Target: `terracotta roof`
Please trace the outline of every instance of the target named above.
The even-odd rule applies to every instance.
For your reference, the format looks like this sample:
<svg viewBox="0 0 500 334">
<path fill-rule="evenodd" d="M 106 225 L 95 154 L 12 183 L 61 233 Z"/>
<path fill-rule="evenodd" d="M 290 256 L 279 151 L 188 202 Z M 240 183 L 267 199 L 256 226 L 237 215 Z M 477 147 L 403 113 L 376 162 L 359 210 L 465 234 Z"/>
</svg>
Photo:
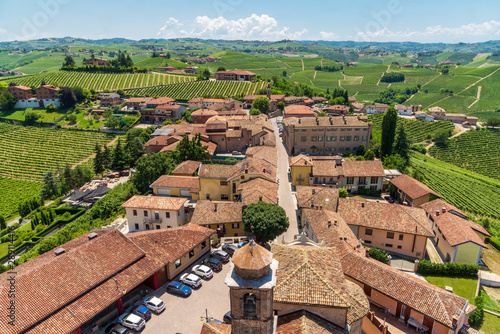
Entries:
<svg viewBox="0 0 500 334">
<path fill-rule="evenodd" d="M 196 205 L 191 222 L 198 225 L 218 224 L 231 223 L 242 223 L 242 203 L 238 202 L 217 201 L 199 200 Z"/>
<path fill-rule="evenodd" d="M 182 123 L 171 124 L 167 125 L 161 128 L 163 129 L 167 128 L 174 129 L 174 133 L 178 135 L 182 135 L 189 132 L 189 134 L 193 135 L 197 133 L 201 133 L 203 135 L 207 134 L 206 133 L 206 125 L 204 124 L 193 124 L 185 122 L 180 122 Z"/>
<path fill-rule="evenodd" d="M 323 159 L 319 160 L 312 158 L 313 165 L 312 174 L 311 176 L 320 176 L 335 177 L 343 175 L 343 165 L 337 165 L 335 159 Z"/>
<path fill-rule="evenodd" d="M 46 88 L 50 90 L 54 90 L 59 91 L 60 89 L 60 88 L 55 86 L 46 84 L 46 85 L 39 86 L 42 87 Z"/>
<path fill-rule="evenodd" d="M 219 71 L 215 73 L 218 74 L 223 74 L 227 73 L 239 75 L 256 75 L 256 73 L 248 71 L 240 70 L 236 70 L 238 71 Z"/>
<path fill-rule="evenodd" d="M 13 89 L 15 88 L 23 90 L 31 90 L 31 88 L 26 86 L 20 85 L 17 85 L 13 86 L 9 86 L 9 88 Z"/>
<path fill-rule="evenodd" d="M 353 177 L 358 176 L 362 177 L 381 176 L 385 176 L 384 169 L 381 160 L 375 160 L 371 161 L 342 161 L 343 173 L 344 177 Z"/>
<path fill-rule="evenodd" d="M 217 111 L 204 108 L 206 109 L 200 109 L 196 110 L 191 113 L 191 116 L 214 116 L 218 115 Z"/>
<path fill-rule="evenodd" d="M 244 111 L 246 110 L 239 108 L 241 109 L 218 110 L 218 114 L 221 116 L 233 116 L 240 115 L 242 116 L 247 115 L 247 111 Z"/>
<path fill-rule="evenodd" d="M 435 222 L 437 226 L 450 245 L 453 246 L 459 245 L 468 242 L 472 242 L 481 246 L 485 248 L 488 248 L 478 235 L 474 231 L 468 222 L 468 220 L 459 217 L 449 212 L 443 214 L 442 213 L 438 216 L 433 216 Z"/>
<path fill-rule="evenodd" d="M 277 205 L 278 200 L 277 198 L 278 194 L 278 184 L 267 180 L 262 178 L 256 178 L 242 183 L 241 183 L 237 190 L 241 192 L 241 196 L 243 205 L 246 206 L 252 203 L 256 203 L 260 200 L 264 201 L 264 202 Z"/>
<path fill-rule="evenodd" d="M 207 323 L 203 323 L 202 328 L 200 332 L 200 334 L 231 334 L 231 325 L 229 324 L 223 324 Z"/>
<path fill-rule="evenodd" d="M 240 130 L 226 130 L 226 138 L 241 138 L 242 136 L 242 131 Z"/>
<path fill-rule="evenodd" d="M 270 162 L 264 159 L 256 158 L 248 158 L 248 157 L 233 166 L 237 168 L 235 168 L 233 173 L 230 177 L 230 179 L 247 173 L 246 172 L 253 174 L 259 174 L 273 181 L 276 181 L 276 167 Z"/>
<path fill-rule="evenodd" d="M 305 114 L 310 116 L 314 116 L 315 114 L 311 109 L 310 107 L 303 105 L 288 105 L 290 106 L 286 106 L 284 111 L 284 115 L 291 115 L 298 114 L 303 115 Z"/>
<path fill-rule="evenodd" d="M 427 316 L 452 329 L 452 320 L 455 315 L 460 316 L 460 310 L 465 309 L 468 305 L 468 301 L 463 298 L 439 288 L 431 284 L 370 258 L 367 258 L 355 253 L 349 253 L 342 260 L 342 266 L 344 274 L 360 282 L 367 285 L 381 293 L 402 303 L 422 314 Z"/>
<path fill-rule="evenodd" d="M 154 105 L 152 104 L 158 105 L 167 104 L 171 103 L 175 101 L 176 100 L 168 97 L 161 97 L 159 98 L 153 99 L 148 101 L 147 104 L 149 104 Z"/>
<path fill-rule="evenodd" d="M 152 196 L 145 196 L 135 195 L 123 204 L 122 203 L 121 207 L 128 208 L 153 209 L 164 210 L 169 210 L 176 211 L 181 209 L 184 205 L 187 200 L 186 198 L 176 197 Z"/>
<path fill-rule="evenodd" d="M 274 301 L 282 303 L 347 308 L 347 323 L 352 323 L 364 317 L 369 311 L 368 301 L 362 289 L 358 286 L 344 278 L 341 263 L 336 248 L 317 247 L 293 245 L 285 245 L 273 244 L 271 250 L 275 259 L 280 263 L 277 272 L 277 284 L 274 290 Z"/>
<path fill-rule="evenodd" d="M 391 183 L 407 195 L 413 199 L 416 199 L 423 196 L 428 194 L 432 194 L 438 197 L 442 197 L 441 196 L 425 185 L 415 179 L 410 177 L 406 175 L 402 175 L 397 177 L 390 180 Z"/>
<path fill-rule="evenodd" d="M 421 207 L 423 209 L 431 216 L 435 216 L 436 211 L 440 211 L 438 212 L 443 213 L 443 207 L 445 211 L 445 212 L 452 211 L 457 214 L 463 218 L 467 217 L 468 216 L 456 207 L 448 203 L 441 199 L 435 199 L 435 200 L 422 204 Z"/>
<path fill-rule="evenodd" d="M 284 126 L 290 126 L 292 125 L 299 128 L 303 127 L 307 127 L 326 126 L 359 127 L 368 127 L 368 123 L 364 121 L 360 120 L 359 116 L 345 116 L 343 117 L 309 117 L 295 118 L 297 117 L 284 118 L 283 121 Z"/>
<path fill-rule="evenodd" d="M 199 177 L 202 178 L 218 178 L 227 179 L 231 177 L 239 168 L 233 165 L 216 165 L 202 164 L 200 170 Z"/>
<path fill-rule="evenodd" d="M 348 111 L 349 109 L 349 107 L 344 105 L 332 105 L 325 109 L 328 111 L 340 111 L 338 112 Z"/>
<path fill-rule="evenodd" d="M 192 176 L 185 176 L 167 175 L 163 175 L 154 182 L 154 183 L 149 186 L 152 188 L 162 187 L 171 188 L 182 188 L 195 189 L 199 189 L 199 184 L 198 177 Z"/>
<path fill-rule="evenodd" d="M 191 160 L 187 160 L 179 164 L 172 172 L 173 175 L 193 175 L 194 173 L 198 171 L 201 164 L 201 162 Z"/>
<path fill-rule="evenodd" d="M 279 334 L 325 334 L 329 333 L 336 334 L 344 334 L 345 331 L 331 322 L 317 315 L 306 310 L 302 310 L 284 315 L 280 315 L 278 318 L 276 333 Z"/>
<path fill-rule="evenodd" d="M 298 154 L 300 155 L 289 157 L 289 165 L 290 167 L 295 166 L 311 166 L 313 165 L 312 160 L 311 158 L 302 154 Z"/>
<path fill-rule="evenodd" d="M 273 258 L 273 254 L 267 250 L 263 247 L 259 245 L 252 240 L 241 248 L 236 251 L 232 257 L 232 262 L 237 270 L 257 271 L 270 266 L 272 262 Z"/>
<path fill-rule="evenodd" d="M 325 210 L 329 210 L 336 211 L 337 207 L 338 195 L 338 190 L 333 188 L 325 187 L 303 186 L 296 186 L 296 195 L 299 208 L 310 208 L 313 206 L 317 206 L 321 207 Z"/>
<path fill-rule="evenodd" d="M 247 149 L 245 153 L 248 157 L 251 157 L 265 159 L 277 166 L 277 153 L 276 146 L 254 146 L 247 148 Z"/>
<path fill-rule="evenodd" d="M 364 226 L 364 227 L 396 232 L 433 237 L 434 235 L 425 211 L 423 209 L 401 205 L 368 201 L 351 198 L 339 198 L 338 212 L 345 220 L 349 225 Z"/>
<path fill-rule="evenodd" d="M 314 232 L 315 239 L 319 242 L 325 241 L 327 247 L 336 247 L 340 258 L 351 252 L 358 252 L 364 254 L 365 252 L 364 248 L 345 221 L 338 213 L 329 210 L 307 209 L 303 209 L 302 212 L 308 223 Z"/>
</svg>

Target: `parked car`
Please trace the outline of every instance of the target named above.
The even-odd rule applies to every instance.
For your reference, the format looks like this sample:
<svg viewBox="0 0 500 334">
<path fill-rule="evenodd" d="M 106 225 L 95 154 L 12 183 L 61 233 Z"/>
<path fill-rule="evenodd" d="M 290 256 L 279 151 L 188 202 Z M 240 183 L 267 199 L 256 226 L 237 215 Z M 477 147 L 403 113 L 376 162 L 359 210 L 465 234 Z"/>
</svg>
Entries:
<svg viewBox="0 0 500 334">
<path fill-rule="evenodd" d="M 222 250 L 229 254 L 232 257 L 235 251 L 239 249 L 237 246 L 228 244 L 226 244 L 222 246 Z"/>
<path fill-rule="evenodd" d="M 238 151 L 234 151 L 233 150 L 232 155 L 242 155 L 242 153 Z"/>
<path fill-rule="evenodd" d="M 111 333 L 111 332 L 113 329 L 117 324 L 118 323 L 114 322 L 110 324 L 105 327 L 104 332 L 106 334 Z"/>
<path fill-rule="evenodd" d="M 211 257 L 214 257 L 218 259 L 224 263 L 225 263 L 229 262 L 230 256 L 228 253 L 222 250 L 215 250 L 211 252 Z"/>
<path fill-rule="evenodd" d="M 178 296 L 188 297 L 192 292 L 191 288 L 182 283 L 175 281 L 171 281 L 167 286 L 167 292 L 173 294 L 180 295 Z"/>
<path fill-rule="evenodd" d="M 388 201 L 386 202 L 393 203 L 395 202 L 393 198 L 389 196 L 385 196 L 384 199 Z"/>
<path fill-rule="evenodd" d="M 228 311 L 223 317 L 223 319 L 224 323 L 229 324 L 231 324 L 231 311 Z"/>
<path fill-rule="evenodd" d="M 189 286 L 194 289 L 200 288 L 202 286 L 202 282 L 201 278 L 196 275 L 191 273 L 186 273 L 180 276 L 180 282 L 185 284 Z"/>
<path fill-rule="evenodd" d="M 211 279 L 213 276 L 213 272 L 208 266 L 202 265 L 197 265 L 193 267 L 192 272 L 194 274 L 202 278 L 207 279 Z"/>
<path fill-rule="evenodd" d="M 208 257 L 203 260 L 202 263 L 203 264 L 211 268 L 213 271 L 218 272 L 222 270 L 222 262 L 216 258 L 212 257 Z"/>
<path fill-rule="evenodd" d="M 152 296 L 149 296 L 144 299 L 144 305 L 150 309 L 152 311 L 158 314 L 165 310 L 165 306 L 164 302 L 160 299 L 156 297 Z"/>
<path fill-rule="evenodd" d="M 238 247 L 241 248 L 247 244 L 248 244 L 248 241 L 243 241 L 238 243 Z"/>
<path fill-rule="evenodd" d="M 139 305 L 134 307 L 133 307 L 130 312 L 137 315 L 147 321 L 150 319 L 152 314 L 150 309 L 144 305 Z"/>
<path fill-rule="evenodd" d="M 121 326 L 123 325 L 116 324 L 112 329 L 110 333 L 111 334 L 131 334 L 131 331 L 125 327 Z"/>
<path fill-rule="evenodd" d="M 118 319 L 119 324 L 130 329 L 132 329 L 136 331 L 141 331 L 145 326 L 145 320 L 142 318 L 134 314 L 128 313 L 123 313 Z"/>
</svg>

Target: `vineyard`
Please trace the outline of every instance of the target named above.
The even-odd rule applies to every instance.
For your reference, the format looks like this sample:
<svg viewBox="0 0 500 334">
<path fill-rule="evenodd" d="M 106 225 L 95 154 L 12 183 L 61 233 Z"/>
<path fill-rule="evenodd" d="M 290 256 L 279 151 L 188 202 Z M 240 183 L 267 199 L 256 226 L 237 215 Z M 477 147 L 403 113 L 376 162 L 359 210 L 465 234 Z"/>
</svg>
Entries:
<svg viewBox="0 0 500 334">
<path fill-rule="evenodd" d="M 424 178 L 423 183 L 441 195 L 448 202 L 462 210 L 477 214 L 500 219 L 500 192 L 500 181 L 486 177 L 476 173 L 468 171 L 439 160 L 428 157 L 418 153 L 412 153 L 412 166 L 416 169 L 421 172 Z"/>
<path fill-rule="evenodd" d="M 18 205 L 27 199 L 37 195 L 42 185 L 41 182 L 0 177 L 0 215 L 4 217 L 7 220 L 13 217 L 13 215 L 17 213 Z"/>
<path fill-rule="evenodd" d="M 154 97 L 167 96 L 174 99 L 181 100 L 189 100 L 196 97 L 221 96 L 227 97 L 238 96 L 242 96 L 250 94 L 257 94 L 259 90 L 266 86 L 266 82 L 263 81 L 254 83 L 246 81 L 197 81 L 197 82 L 178 84 L 173 84 L 155 87 L 134 89 L 127 90 L 127 93 L 134 96 L 147 96 Z"/>
<path fill-rule="evenodd" d="M 438 144 L 430 148 L 429 154 L 438 159 L 492 178 L 500 179 L 500 134 L 499 130 L 483 129 L 468 131 L 454 138 L 449 139 L 443 144 Z"/>
<path fill-rule="evenodd" d="M 80 86 L 89 89 L 93 89 L 97 91 L 135 88 L 188 82 L 197 79 L 193 76 L 172 75 L 159 73 L 123 73 L 119 74 L 74 72 L 64 71 L 57 71 L 38 74 L 2 79 L 1 81 L 7 81 L 30 87 L 34 86 L 38 88 L 42 80 L 49 84 L 56 84 L 60 86 Z"/>
<path fill-rule="evenodd" d="M 45 128 L 23 127 L 0 123 L 0 174 L 4 176 L 23 177 L 35 179 L 40 179 L 47 170 L 55 170 L 59 167 L 64 167 L 65 164 L 73 164 L 85 158 L 91 154 L 94 148 L 96 143 L 104 144 L 113 139 L 112 135 L 93 132 L 62 130 L 58 130 Z"/>
<path fill-rule="evenodd" d="M 412 120 L 399 117 L 397 122 L 398 126 L 402 123 L 404 124 L 405 130 L 408 138 L 411 142 L 416 143 L 425 140 L 428 135 L 433 133 L 437 130 L 442 129 L 449 129 L 453 131 L 454 127 L 454 124 L 448 121 L 444 121 L 426 122 L 418 120 Z M 370 122 L 373 122 L 373 127 L 374 131 L 380 132 L 383 116 L 382 114 L 377 114 L 373 115 L 369 115 L 368 118 Z"/>
</svg>

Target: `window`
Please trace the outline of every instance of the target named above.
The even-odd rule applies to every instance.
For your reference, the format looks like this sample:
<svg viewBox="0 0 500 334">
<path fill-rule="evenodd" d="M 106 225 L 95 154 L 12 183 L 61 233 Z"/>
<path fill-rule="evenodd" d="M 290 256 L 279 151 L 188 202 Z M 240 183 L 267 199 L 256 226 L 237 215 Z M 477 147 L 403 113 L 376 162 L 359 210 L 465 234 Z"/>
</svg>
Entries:
<svg viewBox="0 0 500 334">
<path fill-rule="evenodd" d="M 347 184 L 353 184 L 354 182 L 354 177 L 347 177 Z"/>
<path fill-rule="evenodd" d="M 370 188 L 372 190 L 377 190 L 377 186 L 375 185 L 371 185 Z"/>
<path fill-rule="evenodd" d="M 345 139 L 347 141 L 351 141 L 352 136 L 346 136 Z"/>
<path fill-rule="evenodd" d="M 314 132 L 317 132 L 319 130 L 315 128 L 311 130 Z"/>
<path fill-rule="evenodd" d="M 354 141 L 359 141 L 359 136 L 354 136 Z"/>
<path fill-rule="evenodd" d="M 368 240 L 365 240 L 364 243 L 367 244 L 371 244 L 372 242 Z"/>
<path fill-rule="evenodd" d="M 367 138 L 369 137 L 365 136 L 362 136 L 362 141 L 367 141 Z"/>
<path fill-rule="evenodd" d="M 311 139 L 313 142 L 316 142 L 318 138 L 317 136 L 312 136 Z"/>
<path fill-rule="evenodd" d="M 323 141 L 323 136 L 318 136 L 318 141 L 321 142 Z"/>
<path fill-rule="evenodd" d="M 206 194 L 206 198 L 208 201 L 211 197 L 210 194 Z"/>
<path fill-rule="evenodd" d="M 373 235 L 373 229 L 365 229 L 365 235 L 371 235 L 369 236 Z"/>
<path fill-rule="evenodd" d="M 345 136 L 340 136 L 340 141 L 345 141 Z"/>
<path fill-rule="evenodd" d="M 330 147 L 326 147 L 326 149 L 324 150 L 328 151 L 332 151 L 332 148 Z"/>
<path fill-rule="evenodd" d="M 399 240 L 403 240 L 404 235 L 403 234 L 399 234 Z"/>
<path fill-rule="evenodd" d="M 387 237 L 389 239 L 394 239 L 394 233 L 392 232 L 387 232 L 386 238 Z"/>
<path fill-rule="evenodd" d="M 391 248 L 394 246 L 391 244 L 385 244 L 386 247 Z"/>
<path fill-rule="evenodd" d="M 148 211 L 144 210 L 143 213 L 144 213 L 144 217 L 148 217 Z"/>
<path fill-rule="evenodd" d="M 346 129 L 345 128 L 341 128 L 341 131 L 346 131 Z"/>
<path fill-rule="evenodd" d="M 160 229 L 160 225 L 156 225 L 156 229 Z"/>
<path fill-rule="evenodd" d="M 303 132 L 304 132 L 308 131 L 305 129 L 300 130 Z"/>
<path fill-rule="evenodd" d="M 139 228 L 139 224 L 135 224 L 135 230 L 138 230 Z"/>
<path fill-rule="evenodd" d="M 221 200 L 228 200 L 228 195 L 226 194 L 221 194 Z"/>
<path fill-rule="evenodd" d="M 239 223 L 233 223 L 232 226 L 233 229 L 238 229 L 239 227 Z"/>
<path fill-rule="evenodd" d="M 175 267 L 177 268 L 181 266 L 181 259 L 179 259 L 175 261 Z"/>
<path fill-rule="evenodd" d="M 302 142 L 306 142 L 307 138 L 307 136 L 301 136 L 301 140 Z"/>
<path fill-rule="evenodd" d="M 256 302 L 257 304 L 257 299 L 255 295 L 250 293 L 251 294 L 245 294 L 243 297 L 243 318 L 246 319 L 255 319 L 257 316 L 257 307 Z"/>
<path fill-rule="evenodd" d="M 149 224 L 145 224 L 145 228 L 146 230 L 150 230 L 150 225 Z"/>
<path fill-rule="evenodd" d="M 361 129 L 359 128 L 355 128 L 354 131 L 359 131 Z"/>
<path fill-rule="evenodd" d="M 192 258 L 194 255 L 194 250 L 191 250 L 189 253 L 189 258 Z"/>
<path fill-rule="evenodd" d="M 347 128 L 347 131 L 352 131 L 352 128 Z"/>
<path fill-rule="evenodd" d="M 166 218 L 170 218 L 170 212 L 166 212 L 165 215 Z"/>
<path fill-rule="evenodd" d="M 133 212 L 133 216 L 137 216 L 137 210 L 134 209 Z"/>
<path fill-rule="evenodd" d="M 359 177 L 359 184 L 366 184 L 366 178 L 364 177 Z"/>
<path fill-rule="evenodd" d="M 402 247 L 403 246 L 399 245 L 398 244 L 397 249 L 402 249 Z"/>
<path fill-rule="evenodd" d="M 220 186 L 227 186 L 228 184 L 228 182 L 226 181 L 221 180 L 220 182 Z"/>
<path fill-rule="evenodd" d="M 374 184 L 378 183 L 378 177 L 371 177 L 371 183 Z"/>
<path fill-rule="evenodd" d="M 335 141 L 336 137 L 332 136 L 326 136 L 326 141 Z"/>
<path fill-rule="evenodd" d="M 241 180 L 244 180 L 245 178 L 244 174 L 243 176 L 242 174 L 240 177 Z"/>
<path fill-rule="evenodd" d="M 204 249 L 206 246 L 206 241 L 203 241 L 201 244 L 201 249 Z"/>
</svg>

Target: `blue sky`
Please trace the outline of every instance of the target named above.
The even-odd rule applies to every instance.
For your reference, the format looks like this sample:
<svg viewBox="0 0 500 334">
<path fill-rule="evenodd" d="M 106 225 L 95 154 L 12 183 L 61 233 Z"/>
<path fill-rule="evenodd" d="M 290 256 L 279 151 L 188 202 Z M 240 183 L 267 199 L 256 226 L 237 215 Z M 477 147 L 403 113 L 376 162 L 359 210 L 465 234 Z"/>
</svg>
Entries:
<svg viewBox="0 0 500 334">
<path fill-rule="evenodd" d="M 0 2 L 0 41 L 69 36 L 95 39 L 100 38 L 122 37 L 134 39 L 156 38 L 192 37 L 217 39 L 274 40 L 288 39 L 311 40 L 400 41 L 431 42 L 478 42 L 500 39 L 500 1 L 426 0 L 415 1 L 411 0 L 290 1 L 196 0 L 159 1 L 105 0 L 18 0 Z"/>
</svg>

